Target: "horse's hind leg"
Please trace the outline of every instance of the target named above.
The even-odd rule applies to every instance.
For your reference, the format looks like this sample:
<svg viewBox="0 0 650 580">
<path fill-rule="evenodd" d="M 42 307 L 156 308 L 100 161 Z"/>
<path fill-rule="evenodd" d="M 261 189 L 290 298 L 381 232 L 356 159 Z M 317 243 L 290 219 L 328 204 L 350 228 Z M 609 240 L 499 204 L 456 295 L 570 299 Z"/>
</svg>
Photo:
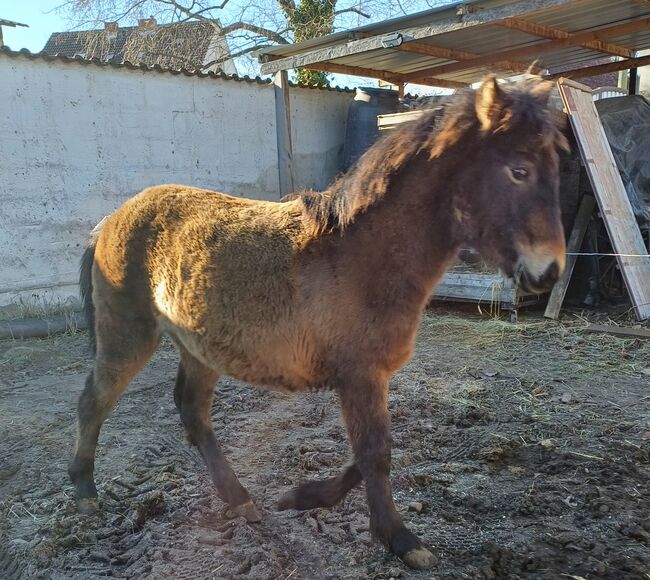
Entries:
<svg viewBox="0 0 650 580">
<path fill-rule="evenodd" d="M 362 476 L 356 464 L 349 465 L 337 476 L 322 480 L 306 481 L 287 492 L 281 497 L 278 503 L 278 509 L 283 510 L 289 509 L 306 510 L 322 507 L 332 507 L 341 501 L 349 491 L 358 485 L 362 480 Z"/>
<path fill-rule="evenodd" d="M 95 511 L 97 493 L 93 473 L 96 447 L 101 426 L 112 410 L 119 397 L 131 380 L 148 361 L 158 345 L 159 336 L 155 323 L 131 319 L 127 322 L 108 317 L 104 317 L 98 326 L 96 359 L 94 368 L 87 377 L 85 387 L 78 402 L 78 422 L 77 441 L 74 454 L 69 464 L 68 472 L 75 487 L 75 495 L 80 512 Z"/>
<path fill-rule="evenodd" d="M 240 483 L 224 455 L 216 439 L 211 422 L 211 409 L 214 392 L 214 386 L 218 378 L 218 373 L 204 365 L 190 354 L 185 348 L 180 347 L 181 358 L 174 395 L 184 426 L 191 443 L 197 446 L 206 462 L 212 479 L 221 498 L 227 503 L 234 514 L 243 516 L 250 522 L 260 521 L 261 517 L 245 488 Z"/>
</svg>

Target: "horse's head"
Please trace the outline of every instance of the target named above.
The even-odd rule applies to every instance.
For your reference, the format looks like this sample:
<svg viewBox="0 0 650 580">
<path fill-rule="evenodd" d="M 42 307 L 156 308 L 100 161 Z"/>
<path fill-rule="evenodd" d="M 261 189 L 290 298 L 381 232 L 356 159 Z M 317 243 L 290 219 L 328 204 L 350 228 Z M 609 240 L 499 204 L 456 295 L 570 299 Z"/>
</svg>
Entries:
<svg viewBox="0 0 650 580">
<path fill-rule="evenodd" d="M 488 77 L 475 93 L 473 102 L 467 105 L 464 122 L 472 127 L 461 141 L 461 154 L 468 156 L 466 169 L 458 179 L 459 187 L 454 206 L 454 217 L 460 224 L 465 239 L 488 261 L 516 280 L 526 291 L 540 292 L 547 290 L 555 283 L 565 265 L 565 239 L 560 215 L 559 194 L 559 162 L 558 149 L 568 149 L 568 144 L 560 128 L 560 114 L 548 109 L 547 103 L 553 84 L 535 77 L 501 86 L 494 77 Z"/>
</svg>

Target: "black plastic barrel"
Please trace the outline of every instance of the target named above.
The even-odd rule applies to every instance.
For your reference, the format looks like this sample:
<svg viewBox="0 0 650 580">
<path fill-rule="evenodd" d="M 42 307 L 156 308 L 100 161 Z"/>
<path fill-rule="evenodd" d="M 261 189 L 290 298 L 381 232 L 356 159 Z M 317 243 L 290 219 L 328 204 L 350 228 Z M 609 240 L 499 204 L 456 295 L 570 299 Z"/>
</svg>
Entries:
<svg viewBox="0 0 650 580">
<path fill-rule="evenodd" d="M 396 113 L 399 109 L 399 98 L 398 91 L 372 87 L 358 87 L 355 97 L 349 108 L 344 149 L 344 170 L 349 169 L 364 152 L 377 140 L 379 133 L 377 126 L 377 115 Z"/>
</svg>

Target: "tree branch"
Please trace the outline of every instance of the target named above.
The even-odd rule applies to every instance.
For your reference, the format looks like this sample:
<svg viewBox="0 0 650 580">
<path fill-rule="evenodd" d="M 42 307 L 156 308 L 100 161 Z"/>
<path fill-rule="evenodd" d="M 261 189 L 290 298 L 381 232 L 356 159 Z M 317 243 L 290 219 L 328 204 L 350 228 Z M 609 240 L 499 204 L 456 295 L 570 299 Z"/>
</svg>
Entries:
<svg viewBox="0 0 650 580">
<path fill-rule="evenodd" d="M 228 54 L 204 64 L 201 67 L 202 70 L 209 68 L 212 66 L 220 64 L 230 59 L 233 59 L 250 53 L 254 51 L 259 50 L 270 47 L 275 45 L 267 44 L 263 44 L 261 45 L 257 45 L 246 48 L 234 53 Z"/>
<path fill-rule="evenodd" d="M 279 34 L 271 30 L 258 26 L 244 22 L 236 22 L 221 28 L 220 33 L 223 37 L 237 30 L 245 30 L 267 38 L 274 41 L 279 44 L 289 44 L 289 41 Z"/>
<path fill-rule="evenodd" d="M 177 11 L 188 16 L 183 21 L 194 19 L 211 22 L 215 22 L 213 18 L 203 16 L 203 13 L 215 10 L 223 10 L 230 0 L 225 0 L 219 5 L 209 6 L 196 11 L 193 8 L 195 3 L 193 2 L 191 7 L 186 7 L 179 4 L 177 0 L 156 0 L 157 2 L 171 6 Z"/>
<path fill-rule="evenodd" d="M 365 18 L 371 18 L 371 15 L 364 12 L 360 9 L 354 7 L 351 7 L 343 9 L 334 12 L 334 16 L 337 16 L 341 14 L 348 13 L 355 13 Z"/>
</svg>

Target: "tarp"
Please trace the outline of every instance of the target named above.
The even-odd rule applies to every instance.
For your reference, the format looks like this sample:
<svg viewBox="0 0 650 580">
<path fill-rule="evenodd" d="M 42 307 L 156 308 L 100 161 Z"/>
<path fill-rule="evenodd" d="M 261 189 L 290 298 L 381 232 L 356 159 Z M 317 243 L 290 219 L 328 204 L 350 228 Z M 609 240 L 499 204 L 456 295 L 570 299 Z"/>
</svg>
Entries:
<svg viewBox="0 0 650 580">
<path fill-rule="evenodd" d="M 595 102 L 598 111 L 635 215 L 641 227 L 650 230 L 650 101 L 639 95 L 601 99 Z"/>
</svg>

